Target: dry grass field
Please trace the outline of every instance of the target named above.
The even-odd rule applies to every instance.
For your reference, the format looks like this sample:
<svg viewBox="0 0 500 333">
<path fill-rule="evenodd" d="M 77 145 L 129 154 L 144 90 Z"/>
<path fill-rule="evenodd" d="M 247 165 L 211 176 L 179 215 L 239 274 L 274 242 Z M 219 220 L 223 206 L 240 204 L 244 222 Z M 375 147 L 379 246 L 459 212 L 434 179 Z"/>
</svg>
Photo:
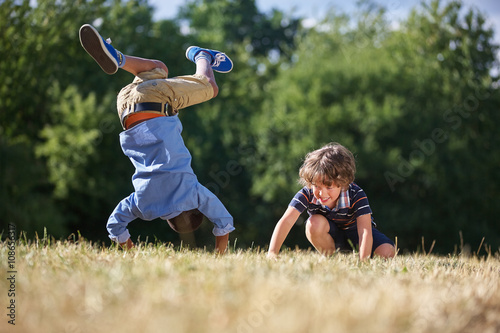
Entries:
<svg viewBox="0 0 500 333">
<path fill-rule="evenodd" d="M 355 254 L 340 254 L 325 258 L 313 252 L 284 252 L 277 261 L 269 260 L 261 251 L 233 249 L 223 256 L 200 250 L 176 249 L 168 245 L 141 245 L 130 252 L 96 246 L 86 241 L 76 242 L 16 242 L 14 261 L 6 242 L 0 244 L 2 278 L 0 288 L 2 315 L 0 332 L 35 332 L 39 333 L 78 332 L 295 332 L 419 332 L 500 332 L 500 257 L 498 253 L 483 258 L 454 256 L 399 255 L 392 260 L 373 259 L 367 262 L 360 262 Z M 15 326 L 9 324 L 9 303 L 13 298 L 15 303 Z M 12 268 L 16 278 L 9 280 Z M 14 289 L 15 297 L 7 296 Z"/>
</svg>

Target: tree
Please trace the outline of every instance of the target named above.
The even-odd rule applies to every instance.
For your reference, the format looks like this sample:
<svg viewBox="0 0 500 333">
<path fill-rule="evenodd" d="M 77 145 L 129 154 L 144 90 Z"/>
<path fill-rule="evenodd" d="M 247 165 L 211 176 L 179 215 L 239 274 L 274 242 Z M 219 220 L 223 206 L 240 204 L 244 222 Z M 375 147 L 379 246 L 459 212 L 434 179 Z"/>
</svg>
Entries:
<svg viewBox="0 0 500 333">
<path fill-rule="evenodd" d="M 304 154 L 331 141 L 338 141 L 352 150 L 358 161 L 357 183 L 368 193 L 376 219 L 387 234 L 400 240 L 400 247 L 414 249 L 420 244 L 420 237 L 436 239 L 439 251 L 450 251 L 457 242 L 459 231 L 463 231 L 467 242 L 479 245 L 482 237 L 488 235 L 490 243 L 499 244 L 500 229 L 490 222 L 495 212 L 487 206 L 483 194 L 498 195 L 495 167 L 490 161 L 498 156 L 492 125 L 499 116 L 493 106 L 498 97 L 495 83 L 498 79 L 490 76 L 490 70 L 496 65 L 494 55 L 497 47 L 492 42 L 492 31 L 485 28 L 483 15 L 470 9 L 462 19 L 460 3 L 453 2 L 443 5 L 436 0 L 414 12 L 400 30 L 390 31 L 382 10 L 373 7 L 363 13 L 354 29 L 349 27 L 349 17 L 331 16 L 322 26 L 322 30 L 312 31 L 299 40 L 293 62 L 270 85 L 270 98 L 263 109 L 275 111 L 256 116 L 257 156 L 253 171 L 253 191 L 274 204 L 286 205 L 298 188 L 295 179 Z M 274 211 L 275 220 L 283 212 Z"/>
<path fill-rule="evenodd" d="M 220 0 L 216 1 L 190 1 L 181 11 L 180 16 L 189 27 L 190 39 L 192 43 L 226 51 L 234 61 L 234 70 L 228 75 L 216 74 L 220 90 L 217 98 L 201 105 L 194 106 L 179 113 L 184 127 L 184 136 L 186 144 L 193 156 L 193 168 L 201 183 L 218 195 L 235 219 L 236 229 L 231 238 L 237 238 L 240 245 L 250 245 L 259 239 L 267 238 L 256 221 L 266 221 L 268 213 L 260 196 L 253 195 L 249 190 L 252 186 L 252 176 L 249 171 L 253 163 L 255 148 L 251 126 L 253 116 L 261 111 L 268 94 L 263 88 L 272 80 L 283 59 L 287 59 L 290 55 L 299 26 L 299 20 L 284 17 L 282 13 L 275 11 L 270 16 L 258 12 L 254 0 L 231 1 Z"/>
<path fill-rule="evenodd" d="M 133 190 L 129 180 L 134 170 L 120 151 L 117 136 L 121 129 L 116 113 L 115 95 L 132 77 L 122 70 L 110 79 L 80 47 L 77 32 L 82 23 L 92 23 L 124 53 L 163 60 L 170 69 L 170 76 L 192 73 L 194 65 L 183 58 L 183 50 L 194 44 L 227 51 L 236 64 L 231 75 L 217 75 L 220 91 L 218 98 L 181 112 L 185 142 L 193 156 L 193 167 L 201 182 L 221 198 L 235 218 L 239 246 L 266 245 L 275 223 L 298 188 L 297 171 L 306 153 L 330 141 L 338 141 L 354 151 L 358 164 L 357 182 L 368 193 L 376 219 L 387 235 L 398 238 L 400 247 L 414 250 L 423 238 L 437 241 L 436 250 L 448 252 L 459 242 L 458 234 L 461 230 L 466 242 L 476 245 L 486 235 L 486 244 L 500 244 L 500 232 L 490 200 L 499 194 L 499 139 L 495 127 L 500 119 L 496 108 L 499 102 L 496 52 L 499 47 L 492 42 L 493 31 L 487 28 L 482 13 L 464 9 L 459 2 L 424 2 L 396 29 L 390 28 L 384 9 L 362 1 L 358 16 L 329 13 L 321 24 L 311 29 L 300 28 L 300 19 L 292 19 L 275 10 L 270 14 L 259 13 L 253 0 L 189 0 L 177 19 L 153 22 L 151 8 L 146 0 L 122 1 L 44 1 L 31 8 L 29 0 L 0 2 L 0 57 L 0 77 L 5 84 L 0 89 L 0 177 L 0 220 L 4 229 L 10 221 L 31 235 L 45 228 L 58 238 L 78 231 L 91 240 L 107 240 L 104 224 L 115 204 Z M 168 241 L 177 239 L 164 223 L 131 224 L 132 233 Z M 294 228 L 286 244 L 309 247 L 301 228 Z"/>
<path fill-rule="evenodd" d="M 10 222 L 30 235 L 43 232 L 45 227 L 56 237 L 67 235 L 70 231 L 82 230 L 93 236 L 105 234 L 103 212 L 113 208 L 114 200 L 128 183 L 131 172 L 125 161 L 115 157 L 122 155 L 116 143 L 116 135 L 120 128 L 116 115 L 115 96 L 119 87 L 130 80 L 122 73 L 112 80 L 106 80 L 104 75 L 96 75 L 98 67 L 82 49 L 78 40 L 78 29 L 83 23 L 104 24 L 106 32 L 120 31 L 118 41 L 136 40 L 140 32 L 135 22 L 140 22 L 147 28 L 152 25 L 151 10 L 146 1 L 115 1 L 111 3 L 102 0 L 88 1 L 44 1 L 30 7 L 30 1 L 8 1 L 0 3 L 0 11 L 4 19 L 0 24 L 1 37 L 0 42 L 0 73 L 2 81 L 6 83 L 0 91 L 0 105 L 4 111 L 0 115 L 1 170 L 2 186 L 0 194 L 2 201 L 0 212 L 3 229 Z M 158 35 L 153 35 L 131 44 L 145 48 Z M 168 31 L 168 25 L 164 24 L 151 31 Z M 124 176 L 113 181 L 109 175 L 117 172 Z M 95 232 L 97 223 L 104 232 Z M 115 122 L 108 120 L 113 115 Z M 131 46 L 124 42 L 120 45 Z"/>
<path fill-rule="evenodd" d="M 289 49 L 293 49 L 294 39 L 299 28 L 300 20 L 288 17 L 275 9 L 270 16 L 259 12 L 255 4 L 255 0 L 191 0 L 181 9 L 180 17 L 188 20 L 191 35 L 195 36 L 202 42 L 209 43 L 215 47 L 223 46 L 228 52 L 237 49 L 238 44 L 243 44 L 245 51 L 254 55 L 267 56 L 273 51 L 287 54 Z"/>
</svg>

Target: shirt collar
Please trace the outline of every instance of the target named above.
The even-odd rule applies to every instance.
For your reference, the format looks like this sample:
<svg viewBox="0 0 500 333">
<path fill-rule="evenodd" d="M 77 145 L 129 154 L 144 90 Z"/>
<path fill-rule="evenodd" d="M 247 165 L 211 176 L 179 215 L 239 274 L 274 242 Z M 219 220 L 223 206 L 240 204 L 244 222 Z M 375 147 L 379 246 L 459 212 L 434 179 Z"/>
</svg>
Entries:
<svg viewBox="0 0 500 333">
<path fill-rule="evenodd" d="M 336 210 L 350 207 L 350 201 L 348 193 L 348 190 L 344 190 L 340 192 L 339 198 L 336 207 L 333 209 Z"/>
<path fill-rule="evenodd" d="M 348 192 L 348 189 L 347 189 L 340 192 L 337 204 L 333 209 L 330 210 L 336 211 L 340 209 L 346 208 L 350 207 L 350 200 Z M 311 189 L 312 199 L 312 203 L 318 205 L 323 206 L 316 197 L 312 194 L 312 190 Z"/>
</svg>

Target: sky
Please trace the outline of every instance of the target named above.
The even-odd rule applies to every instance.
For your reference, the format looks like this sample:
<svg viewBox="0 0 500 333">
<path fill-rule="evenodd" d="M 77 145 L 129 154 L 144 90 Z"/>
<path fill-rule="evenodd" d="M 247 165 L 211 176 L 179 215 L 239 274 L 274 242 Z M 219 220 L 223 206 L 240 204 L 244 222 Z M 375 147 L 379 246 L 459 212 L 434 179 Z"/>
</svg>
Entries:
<svg viewBox="0 0 500 333">
<path fill-rule="evenodd" d="M 283 12 L 289 14 L 307 19 L 306 23 L 312 24 L 315 19 L 321 18 L 323 12 L 332 8 L 340 12 L 349 13 L 355 8 L 356 1 L 337 0 L 256 0 L 257 9 L 261 12 L 268 13 L 274 8 Z M 496 0 L 461 0 L 465 7 L 473 7 L 478 9 L 487 19 L 487 24 L 493 26 L 495 33 L 494 40 L 500 44 L 500 1 Z M 384 5 L 387 9 L 388 18 L 393 18 L 396 22 L 407 17 L 411 9 L 419 4 L 422 0 L 391 0 L 383 1 L 377 0 L 374 2 Z M 175 17 L 180 6 L 184 4 L 187 0 L 149 0 L 149 3 L 156 8 L 154 19 L 169 19 Z"/>
</svg>

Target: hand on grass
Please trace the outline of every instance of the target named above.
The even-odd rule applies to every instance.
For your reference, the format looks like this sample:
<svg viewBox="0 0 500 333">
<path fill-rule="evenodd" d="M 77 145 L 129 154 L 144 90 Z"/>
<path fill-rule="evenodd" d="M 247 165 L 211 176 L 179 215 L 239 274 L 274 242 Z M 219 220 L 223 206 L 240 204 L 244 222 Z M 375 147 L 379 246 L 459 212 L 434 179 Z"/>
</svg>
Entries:
<svg viewBox="0 0 500 333">
<path fill-rule="evenodd" d="M 132 242 L 130 238 L 125 242 L 124 243 L 120 243 L 120 245 L 123 249 L 128 250 L 135 247 L 134 243 Z"/>
<path fill-rule="evenodd" d="M 220 255 L 222 255 L 226 253 L 229 238 L 229 234 L 225 234 L 227 235 L 220 236 L 216 236 L 216 253 Z"/>
<path fill-rule="evenodd" d="M 277 253 L 273 252 L 268 252 L 267 254 L 267 258 L 270 259 L 277 261 L 279 257 Z"/>
</svg>

